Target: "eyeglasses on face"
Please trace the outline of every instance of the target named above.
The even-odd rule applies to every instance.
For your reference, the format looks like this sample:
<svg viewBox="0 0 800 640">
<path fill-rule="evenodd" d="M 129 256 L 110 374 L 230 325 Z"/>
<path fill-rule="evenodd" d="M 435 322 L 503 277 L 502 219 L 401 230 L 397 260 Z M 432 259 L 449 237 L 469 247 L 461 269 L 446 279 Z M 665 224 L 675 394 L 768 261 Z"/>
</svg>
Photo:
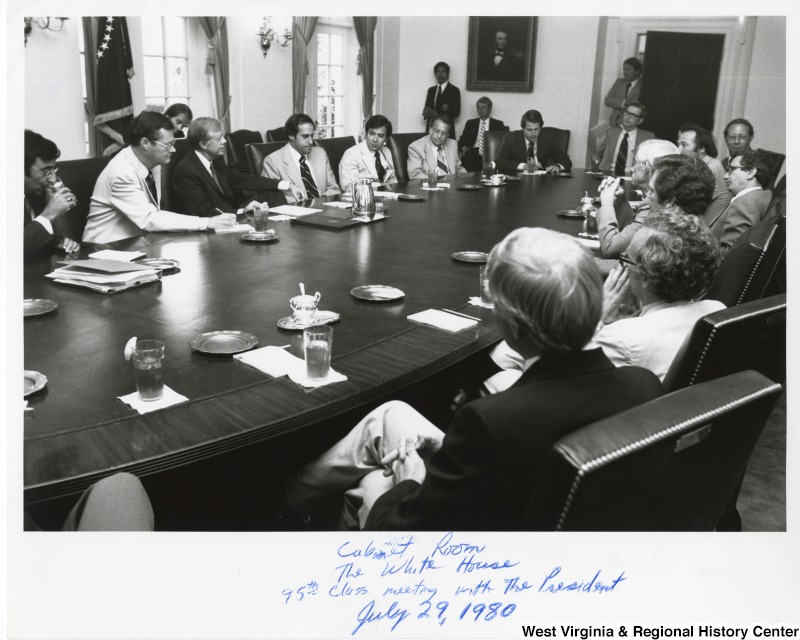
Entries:
<svg viewBox="0 0 800 640">
<path fill-rule="evenodd" d="M 36 165 L 31 165 L 31 168 L 36 170 L 41 175 L 48 179 L 55 179 L 58 171 L 58 167 L 52 167 L 45 169 L 41 169 L 35 166 Z"/>
<path fill-rule="evenodd" d="M 631 112 L 626 110 L 622 115 L 637 119 L 641 119 L 642 115 L 637 113 Z"/>
<path fill-rule="evenodd" d="M 625 253 L 621 253 L 619 257 L 619 262 L 620 266 L 624 269 L 630 266 L 637 266 L 635 262 L 629 258 L 629 256 Z"/>
<path fill-rule="evenodd" d="M 745 170 L 748 168 L 743 165 L 736 165 L 730 164 L 727 173 L 732 173 L 737 169 L 741 170 Z"/>
<path fill-rule="evenodd" d="M 168 144 L 163 143 L 156 140 L 152 140 L 150 141 L 165 148 L 171 150 L 175 148 L 175 143 L 174 141 Z"/>
</svg>

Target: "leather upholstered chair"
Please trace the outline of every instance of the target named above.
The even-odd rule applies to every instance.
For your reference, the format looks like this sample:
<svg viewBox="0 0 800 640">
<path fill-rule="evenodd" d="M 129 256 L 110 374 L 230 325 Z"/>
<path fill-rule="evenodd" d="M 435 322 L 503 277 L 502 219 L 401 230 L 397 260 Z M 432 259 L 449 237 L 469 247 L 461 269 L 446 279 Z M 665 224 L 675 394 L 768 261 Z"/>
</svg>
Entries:
<svg viewBox="0 0 800 640">
<path fill-rule="evenodd" d="M 785 285 L 786 261 L 786 254 L 785 202 L 784 207 L 771 205 L 762 221 L 752 226 L 739 237 L 725 256 L 705 297 L 709 299 L 719 300 L 729 307 L 780 292 Z"/>
<path fill-rule="evenodd" d="M 757 149 L 761 152 L 766 155 L 769 160 L 771 166 L 770 171 L 770 181 L 769 186 L 764 188 L 774 188 L 782 167 L 787 155 L 763 149 Z"/>
<path fill-rule="evenodd" d="M 699 319 L 679 350 L 663 381 L 666 390 L 671 391 L 748 369 L 755 370 L 778 382 L 785 381 L 786 351 L 786 294 L 780 294 L 727 308 L 707 315 Z"/>
<path fill-rule="evenodd" d="M 391 154 L 397 178 L 399 182 L 406 182 L 409 180 L 408 175 L 407 163 L 408 159 L 408 146 L 412 143 L 427 135 L 424 131 L 419 133 L 394 133 L 388 139 L 386 144 Z"/>
<path fill-rule="evenodd" d="M 267 142 L 287 142 L 288 138 L 286 134 L 283 126 L 277 128 L 268 130 L 265 133 L 265 137 Z"/>
<path fill-rule="evenodd" d="M 227 158 L 229 166 L 234 169 L 246 172 L 248 171 L 248 161 L 246 151 L 247 144 L 262 143 L 263 139 L 260 132 L 245 129 L 241 129 L 224 135 L 227 142 Z"/>
<path fill-rule="evenodd" d="M 266 157 L 285 146 L 287 142 L 279 141 L 278 142 L 256 143 L 247 145 L 246 150 L 249 172 L 253 175 L 261 175 L 263 162 Z"/>
<path fill-rule="evenodd" d="M 315 143 L 326 152 L 335 177 L 338 185 L 339 179 L 339 165 L 344 152 L 349 148 L 355 146 L 357 140 L 352 136 L 343 136 L 345 137 L 323 138 L 315 139 Z"/>
<path fill-rule="evenodd" d="M 568 154 L 568 148 L 570 137 L 570 130 L 551 127 L 542 127 L 540 134 L 540 138 L 552 140 L 558 145 L 564 154 Z"/>
<path fill-rule="evenodd" d="M 176 151 L 172 154 L 169 164 L 161 166 L 161 188 L 160 205 L 161 209 L 181 213 L 187 213 L 183 208 L 179 200 L 174 194 L 172 186 L 172 176 L 175 168 L 185 155 L 191 151 L 191 146 L 187 139 L 175 139 L 175 146 Z"/>
<path fill-rule="evenodd" d="M 575 431 L 558 441 L 548 454 L 539 474 L 524 515 L 521 528 L 527 530 L 591 531 L 712 531 L 744 473 L 753 449 L 782 390 L 781 386 L 751 370 L 683 389 Z"/>
<path fill-rule="evenodd" d="M 487 161 L 494 161 L 497 157 L 500 148 L 507 131 L 485 131 L 484 136 L 484 159 Z"/>
<path fill-rule="evenodd" d="M 62 181 L 66 187 L 70 189 L 77 198 L 77 203 L 75 207 L 57 218 L 53 223 L 55 233 L 61 236 L 70 238 L 80 242 L 86 225 L 90 205 L 90 201 L 97 179 L 113 156 L 106 156 L 99 158 L 89 158 L 58 162 L 58 179 Z"/>
</svg>

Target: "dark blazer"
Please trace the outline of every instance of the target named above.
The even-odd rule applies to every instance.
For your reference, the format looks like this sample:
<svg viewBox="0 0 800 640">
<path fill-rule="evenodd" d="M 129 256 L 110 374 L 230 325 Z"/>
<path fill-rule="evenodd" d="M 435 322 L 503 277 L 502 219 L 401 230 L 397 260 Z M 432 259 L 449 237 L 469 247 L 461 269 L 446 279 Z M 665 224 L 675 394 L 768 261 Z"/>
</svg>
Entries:
<svg viewBox="0 0 800 640">
<path fill-rule="evenodd" d="M 507 51 L 496 66 L 494 62 L 495 56 L 495 48 L 484 54 L 479 62 L 477 76 L 478 80 L 515 82 L 524 81 L 524 76 L 525 66 L 521 57 Z"/>
<path fill-rule="evenodd" d="M 50 255 L 55 252 L 57 238 L 46 230 L 42 224 L 33 221 L 29 216 L 27 211 L 25 211 L 24 222 L 24 260 L 36 259 Z"/>
<path fill-rule="evenodd" d="M 215 159 L 212 163 L 221 186 L 217 185 L 196 154 L 193 149 L 185 155 L 175 168 L 172 180 L 173 189 L 181 206 L 180 212 L 203 217 L 212 217 L 220 214 L 217 209 L 227 213 L 234 212 L 247 200 L 241 192 L 243 190 L 254 192 L 270 191 L 271 204 L 286 201 L 277 190 L 279 181 L 274 179 L 246 174 L 230 169 L 221 157 Z"/>
<path fill-rule="evenodd" d="M 480 117 L 466 121 L 463 132 L 458 141 L 458 146 L 459 152 L 465 148 L 472 148 L 476 144 L 480 123 Z M 504 122 L 490 117 L 488 131 L 500 131 L 505 129 Z"/>
<path fill-rule="evenodd" d="M 429 88 L 426 95 L 425 108 L 430 108 L 436 110 L 438 114 L 445 114 L 450 116 L 454 123 L 450 133 L 449 137 L 455 140 L 455 120 L 460 116 L 461 99 L 460 90 L 449 82 L 442 94 L 438 110 L 435 105 L 435 101 L 438 85 L 435 85 Z"/>
<path fill-rule="evenodd" d="M 615 368 L 599 348 L 562 355 L 544 355 L 507 391 L 469 403 L 457 414 L 446 433 L 441 448 L 427 464 L 427 476 L 422 484 L 409 480 L 401 482 L 380 497 L 372 507 L 365 528 L 389 530 L 489 530 L 512 531 L 519 529 L 522 514 L 543 461 L 554 443 L 572 431 L 655 398 L 663 393 L 661 383 L 652 372 L 636 367 Z"/>
<path fill-rule="evenodd" d="M 497 171 L 510 172 L 516 171 L 519 164 L 527 162 L 527 144 L 522 129 L 508 133 L 504 138 L 495 160 Z M 562 151 L 560 147 L 548 139 L 540 136 L 537 142 L 537 157 L 539 162 L 544 168 L 553 164 L 561 164 L 567 172 L 571 169 L 572 163 L 567 154 Z"/>
</svg>

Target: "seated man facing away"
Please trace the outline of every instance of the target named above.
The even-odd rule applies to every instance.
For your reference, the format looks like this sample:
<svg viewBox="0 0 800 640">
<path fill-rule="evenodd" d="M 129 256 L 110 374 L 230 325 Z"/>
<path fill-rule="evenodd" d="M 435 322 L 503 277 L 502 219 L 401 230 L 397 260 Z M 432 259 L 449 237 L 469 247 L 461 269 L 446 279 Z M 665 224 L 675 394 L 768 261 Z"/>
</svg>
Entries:
<svg viewBox="0 0 800 640">
<path fill-rule="evenodd" d="M 315 122 L 306 114 L 294 114 L 287 119 L 284 128 L 289 141 L 285 146 L 266 157 L 263 162 L 262 176 L 290 182 L 296 189 L 286 194 L 287 201 L 291 203 L 314 198 L 339 194 L 340 191 L 326 153 L 324 149 L 314 145 Z"/>
<path fill-rule="evenodd" d="M 722 252 L 726 253 L 744 231 L 756 223 L 763 219 L 773 195 L 767 188 L 770 182 L 771 163 L 768 157 L 760 150 L 749 150 L 731 160 L 725 177 L 725 181 L 732 196 L 730 203 L 716 218 L 706 221 L 719 241 Z"/>
<path fill-rule="evenodd" d="M 429 135 L 419 139 L 409 145 L 408 152 L 407 168 L 409 179 L 426 179 L 429 171 L 436 171 L 439 177 L 466 172 L 458 159 L 457 141 L 448 137 L 452 128 L 452 120 L 449 115 L 440 114 L 433 117 L 430 123 Z"/>
<path fill-rule="evenodd" d="M 647 368 L 663 380 L 681 345 L 699 318 L 725 308 L 721 302 L 701 299 L 712 282 L 720 260 L 718 243 L 709 229 L 696 216 L 684 214 L 676 205 L 650 214 L 643 228 L 636 234 L 627 250 L 620 258 L 620 267 L 609 274 L 604 286 L 603 324 L 595 337 L 595 344 L 601 346 L 608 357 L 617 365 L 634 365 Z M 631 313 L 640 304 L 642 310 Z"/>
<path fill-rule="evenodd" d="M 192 121 L 188 129 L 187 140 L 194 151 L 185 155 L 175 167 L 172 180 L 174 191 L 182 206 L 182 212 L 195 215 L 209 217 L 224 213 L 236 213 L 245 200 L 242 190 L 256 192 L 250 203 L 263 202 L 273 205 L 286 203 L 281 191 L 293 189 L 298 198 L 301 192 L 289 182 L 251 175 L 229 169 L 224 160 L 225 147 L 224 128 L 222 122 L 214 118 L 202 117 Z"/>
<path fill-rule="evenodd" d="M 92 195 L 89 213 L 83 237 L 83 242 L 98 243 L 108 243 L 140 235 L 144 232 L 185 231 L 202 231 L 235 225 L 235 216 L 231 214 L 222 214 L 211 217 L 191 216 L 160 209 L 160 165 L 169 163 L 171 155 L 175 150 L 172 123 L 167 116 L 153 111 L 143 111 L 131 122 L 130 135 L 131 144 L 120 151 L 109 163 L 98 178 Z"/>
<path fill-rule="evenodd" d="M 549 172 L 570 171 L 572 166 L 571 160 L 561 147 L 546 138 L 540 140 L 540 134 L 544 123 L 541 113 L 536 110 L 529 110 L 523 114 L 520 122 L 521 130 L 507 133 L 504 138 L 494 163 L 497 170 L 501 172 L 513 172 L 525 170 L 528 158 L 532 158 L 537 169 L 544 169 Z"/>
<path fill-rule="evenodd" d="M 648 216 L 660 208 L 674 204 L 685 213 L 702 216 L 712 202 L 715 181 L 711 172 L 701 160 L 693 157 L 675 154 L 657 156 L 660 143 L 674 147 L 671 143 L 663 141 L 649 141 L 643 144 L 637 154 L 649 154 L 652 150 L 651 160 L 638 165 L 633 174 L 639 176 L 637 182 L 649 175 L 649 182 L 645 190 L 645 204 L 639 208 L 633 221 L 620 232 L 614 209 L 614 202 L 620 179 L 606 178 L 600 186 L 601 206 L 597 213 L 598 231 L 602 252 L 605 257 L 617 257 L 625 250 Z"/>
<path fill-rule="evenodd" d="M 343 523 L 350 527 L 395 530 L 517 530 L 538 469 L 553 444 L 569 432 L 659 396 L 663 389 L 651 372 L 632 367 L 614 368 L 600 349 L 586 349 L 602 313 L 602 284 L 594 261 L 578 242 L 566 235 L 539 228 L 519 228 L 493 248 L 488 263 L 495 318 L 503 336 L 524 358 L 524 375 L 509 391 L 466 404 L 457 414 L 445 434 L 408 405 L 397 401 L 386 403 L 366 416 L 347 436 L 289 481 L 286 496 L 289 507 L 311 515 L 344 498 Z"/>
<path fill-rule="evenodd" d="M 80 244 L 71 238 L 59 238 L 55 233 L 53 227 L 54 220 L 74 207 L 77 201 L 75 195 L 57 179 L 56 161 L 61 153 L 55 143 L 32 131 L 26 129 L 24 133 L 24 260 L 48 256 L 59 250 L 69 253 L 80 250 Z"/>
<path fill-rule="evenodd" d="M 353 181 L 364 178 L 369 178 L 376 182 L 384 184 L 393 184 L 397 182 L 391 154 L 385 147 L 386 142 L 392 135 L 392 124 L 384 115 L 372 115 L 365 124 L 365 136 L 363 141 L 345 151 L 340 162 L 339 171 L 339 179 L 342 192 L 347 193 L 350 189 Z"/>
</svg>

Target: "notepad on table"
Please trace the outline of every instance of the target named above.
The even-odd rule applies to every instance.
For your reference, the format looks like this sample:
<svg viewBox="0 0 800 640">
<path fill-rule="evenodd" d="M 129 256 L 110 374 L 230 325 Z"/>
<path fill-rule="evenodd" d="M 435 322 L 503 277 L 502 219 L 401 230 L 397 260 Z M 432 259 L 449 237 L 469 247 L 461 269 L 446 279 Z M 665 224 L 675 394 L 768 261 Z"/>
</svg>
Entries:
<svg viewBox="0 0 800 640">
<path fill-rule="evenodd" d="M 466 318 L 442 311 L 434 309 L 433 308 L 407 316 L 409 320 L 442 329 L 454 333 L 476 325 L 478 321 Z"/>
<path fill-rule="evenodd" d="M 293 217 L 303 216 L 314 213 L 318 213 L 322 211 L 321 209 L 312 208 L 286 204 L 270 208 L 270 214 L 281 214 Z"/>
</svg>

